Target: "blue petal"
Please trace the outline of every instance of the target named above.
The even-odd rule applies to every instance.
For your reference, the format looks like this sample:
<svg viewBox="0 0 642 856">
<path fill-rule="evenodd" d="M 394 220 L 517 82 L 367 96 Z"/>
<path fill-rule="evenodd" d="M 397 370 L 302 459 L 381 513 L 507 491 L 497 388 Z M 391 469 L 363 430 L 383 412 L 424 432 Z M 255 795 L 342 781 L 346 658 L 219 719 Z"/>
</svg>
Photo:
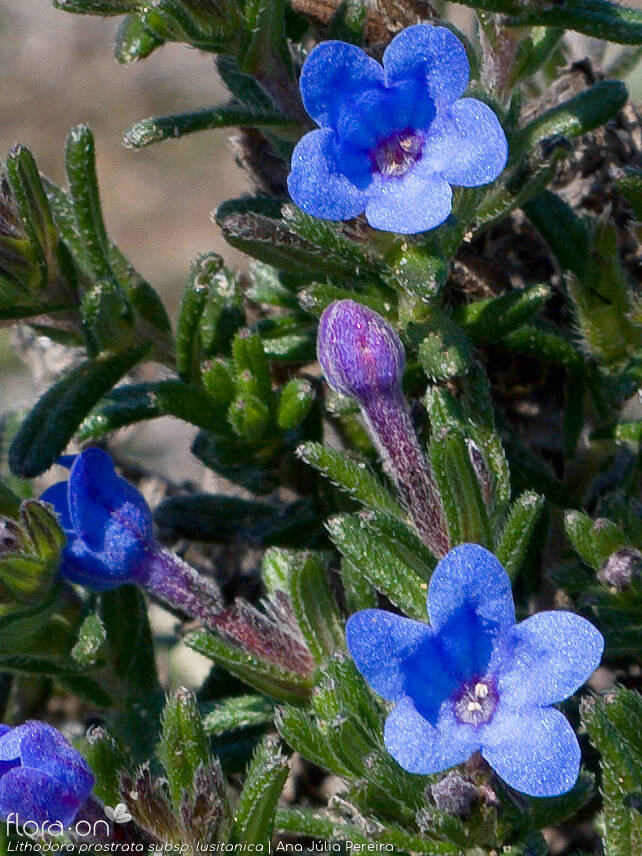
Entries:
<svg viewBox="0 0 642 856">
<path fill-rule="evenodd" d="M 483 102 L 469 97 L 458 101 L 449 108 L 439 113 L 428 133 L 424 150 L 424 156 L 431 166 L 432 170 L 452 184 L 467 187 L 473 187 L 489 183 L 496 179 L 505 167 L 508 153 L 507 141 L 503 130 L 494 112 Z"/>
<path fill-rule="evenodd" d="M 450 105 L 463 94 L 468 83 L 469 75 L 469 65 L 465 49 L 459 39 L 447 28 L 423 24 L 419 24 L 405 29 L 395 37 L 385 51 L 382 59 L 388 84 L 400 79 L 414 77 L 424 81 L 427 87 L 427 93 L 438 106 Z"/>
<path fill-rule="evenodd" d="M 512 650 L 512 657 L 501 670 L 498 682 L 498 689 L 501 696 L 506 696 L 514 707 L 526 705 L 546 705 L 561 701 L 571 695 L 587 680 L 599 665 L 604 647 L 604 640 L 599 631 L 588 621 L 581 617 L 567 611 L 549 611 L 538 613 L 516 626 L 507 641 Z"/>
<path fill-rule="evenodd" d="M 151 542 L 152 538 L 152 522 L 151 513 L 142 495 L 131 485 L 116 474 L 113 462 L 108 454 L 97 448 L 90 448 L 79 455 L 72 467 L 69 484 L 69 504 L 73 527 L 79 537 L 83 539 L 92 550 L 104 553 L 107 562 L 112 555 L 115 561 L 121 560 L 130 551 Z"/>
<path fill-rule="evenodd" d="M 20 758 L 20 752 L 21 742 L 25 732 L 25 725 L 7 729 L 0 737 L 0 761 L 11 761 Z"/>
<path fill-rule="evenodd" d="M 314 121 L 322 127 L 334 127 L 341 112 L 346 108 L 350 109 L 352 103 L 365 89 L 382 87 L 384 75 L 381 65 L 356 46 L 339 41 L 327 41 L 318 45 L 307 57 L 302 70 L 299 84 L 305 109 Z"/>
<path fill-rule="evenodd" d="M 530 711 L 495 717 L 486 730 L 488 734 L 483 738 L 482 755 L 505 782 L 517 790 L 534 797 L 552 797 L 569 791 L 574 785 L 578 777 L 581 755 L 579 744 L 572 728 L 564 716 L 554 708 L 535 709 Z"/>
<path fill-rule="evenodd" d="M 130 582 L 134 582 L 145 555 L 145 551 L 136 548 L 130 549 L 126 554 L 115 558 L 113 548 L 107 560 L 104 554 L 97 554 L 88 549 L 85 543 L 79 539 L 75 539 L 68 543 L 63 552 L 63 560 L 59 571 L 65 578 L 74 583 L 86 586 L 98 591 L 108 590 Z"/>
<path fill-rule="evenodd" d="M 402 178 L 376 176 L 369 190 L 369 200 L 365 209 L 366 217 L 370 225 L 377 229 L 404 234 L 414 234 L 434 228 L 446 220 L 451 211 L 452 195 L 451 189 L 447 182 L 437 176 L 426 175 L 421 161 Z"/>
<path fill-rule="evenodd" d="M 73 532 L 73 526 L 69 509 L 68 486 L 68 481 L 56 483 L 43 492 L 40 498 L 43 501 L 53 505 L 63 527 L 68 532 Z"/>
<path fill-rule="evenodd" d="M 24 730 L 21 745 L 21 759 L 23 767 L 32 769 L 45 773 L 77 794 L 79 799 L 84 801 L 93 788 L 94 778 L 86 762 L 57 729 L 46 723 L 35 721 L 29 721 L 23 726 Z"/>
<path fill-rule="evenodd" d="M 367 196 L 363 190 L 358 188 L 349 178 L 339 172 L 340 165 L 335 165 L 334 150 L 334 135 L 332 131 L 314 131 L 305 135 L 296 146 L 292 158 L 292 170 L 288 178 L 288 188 L 293 201 L 305 212 L 314 216 L 331 220 L 343 220 L 353 218 L 365 210 Z"/>
<path fill-rule="evenodd" d="M 430 580 L 428 592 L 428 609 L 433 630 L 438 631 L 463 609 L 468 610 L 476 616 L 485 632 L 495 635 L 512 627 L 516 621 L 510 579 L 496 557 L 486 549 L 476 544 L 463 544 L 450 551 L 438 564 Z"/>
<path fill-rule="evenodd" d="M 342 148 L 347 144 L 362 149 L 372 149 L 378 142 L 396 132 L 410 131 L 427 132 L 435 115 L 435 106 L 431 99 L 426 95 L 425 86 L 415 80 L 403 80 L 391 87 L 365 91 L 356 101 L 353 109 L 342 113 L 336 125 L 337 136 L 341 143 Z"/>
<path fill-rule="evenodd" d="M 33 821 L 40 825 L 46 822 L 53 823 L 59 821 L 65 827 L 72 823 L 86 797 L 79 799 L 78 795 L 62 784 L 41 771 L 19 767 L 11 770 L 0 779 L 0 817 L 5 819 L 12 813 L 18 816 L 20 822 Z"/>
<path fill-rule="evenodd" d="M 404 668 L 406 660 L 433 640 L 433 635 L 428 625 L 382 610 L 371 609 L 361 611 L 351 616 L 346 625 L 346 641 L 348 649 L 358 669 L 368 683 L 378 694 L 391 701 L 401 698 L 404 694 L 405 673 Z"/>
<path fill-rule="evenodd" d="M 456 722 L 451 712 L 445 710 L 434 726 L 421 716 L 410 698 L 403 698 L 394 708 L 386 720 L 384 732 L 384 742 L 388 751 L 401 767 L 411 773 L 432 774 L 464 762 L 481 747 L 479 740 L 472 728 Z M 445 709 L 451 706 L 446 704 Z"/>
</svg>

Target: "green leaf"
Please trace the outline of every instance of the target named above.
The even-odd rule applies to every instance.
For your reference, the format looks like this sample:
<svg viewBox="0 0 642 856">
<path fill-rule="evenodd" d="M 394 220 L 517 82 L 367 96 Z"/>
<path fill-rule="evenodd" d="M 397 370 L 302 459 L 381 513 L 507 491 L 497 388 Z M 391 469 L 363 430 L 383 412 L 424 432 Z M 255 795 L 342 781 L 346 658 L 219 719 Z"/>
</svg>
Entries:
<svg viewBox="0 0 642 856">
<path fill-rule="evenodd" d="M 275 110 L 270 112 L 251 109 L 241 103 L 231 101 L 224 105 L 201 108 L 190 112 L 165 116 L 147 118 L 138 122 L 124 134 L 123 143 L 128 148 L 139 149 L 154 143 L 179 138 L 189 134 L 205 130 L 238 126 L 267 127 L 296 127 L 295 123 Z"/>
<path fill-rule="evenodd" d="M 116 806 L 120 801 L 120 792 L 119 785 L 121 772 L 128 766 L 128 759 L 116 740 L 103 727 L 94 727 L 89 730 L 81 745 L 82 754 L 86 758 L 95 777 L 94 793 L 105 805 Z"/>
<path fill-rule="evenodd" d="M 40 287 L 45 287 L 49 280 L 49 266 L 53 261 L 52 255 L 58 239 L 46 193 L 35 161 L 29 149 L 23 146 L 16 146 L 8 155 L 6 161 L 6 173 L 10 188 L 32 251 L 35 255 L 35 261 L 40 273 Z"/>
<path fill-rule="evenodd" d="M 404 512 L 393 496 L 370 469 L 366 462 L 357 460 L 320 443 L 308 442 L 298 447 L 297 455 L 320 472 L 334 484 L 368 507 L 385 511 L 404 518 Z"/>
<path fill-rule="evenodd" d="M 199 258 L 193 263 L 189 282 L 182 298 L 177 320 L 176 339 L 176 366 L 180 376 L 185 382 L 198 382 L 200 378 L 200 367 L 202 356 L 202 349 L 199 333 L 199 326 L 210 292 L 211 280 L 222 267 L 223 261 L 219 255 L 211 253 Z"/>
<path fill-rule="evenodd" d="M 293 430 L 300 426 L 308 414 L 314 402 L 315 392 L 310 382 L 302 378 L 292 378 L 281 390 L 278 408 L 277 419 L 279 427 L 283 430 Z"/>
<path fill-rule="evenodd" d="M 543 283 L 523 289 L 516 289 L 498 297 L 477 300 L 458 308 L 455 317 L 475 343 L 480 343 L 496 341 L 513 330 L 532 320 L 550 298 L 552 294 L 551 288 Z"/>
<path fill-rule="evenodd" d="M 300 704 L 308 695 L 312 685 L 310 679 L 272 663 L 266 662 L 212 634 L 204 631 L 198 631 L 187 636 L 184 641 L 188 646 L 222 666 L 246 683 L 266 695 L 279 701 L 288 701 Z"/>
<path fill-rule="evenodd" d="M 48 469 L 57 459 L 90 409 L 129 371 L 148 353 L 151 342 L 141 346 L 117 353 L 106 353 L 84 362 L 72 370 L 47 391 L 38 401 L 22 425 L 10 448 L 9 460 L 12 471 L 23 478 L 32 478 Z"/>
<path fill-rule="evenodd" d="M 104 16 L 117 15 L 122 15 L 126 13 L 136 11 L 139 4 L 139 0 L 54 0 L 54 6 L 68 12 L 83 14 L 91 14 Z"/>
<path fill-rule="evenodd" d="M 515 580 L 527 552 L 534 529 L 539 519 L 545 503 L 545 497 L 532 491 L 526 491 L 517 497 L 510 510 L 502 531 L 498 538 L 495 553 L 513 582 Z"/>
<path fill-rule="evenodd" d="M 224 735 L 244 729 L 259 726 L 268 726 L 274 720 L 274 704 L 263 696 L 252 694 L 225 698 L 213 706 L 209 706 L 203 717 L 203 728 L 209 737 L 215 737 Z"/>
<path fill-rule="evenodd" d="M 139 15 L 131 14 L 124 19 L 118 29 L 115 41 L 115 56 L 119 63 L 127 64 L 145 59 L 155 50 L 164 44 L 164 40 L 157 36 L 145 26 Z"/>
<path fill-rule="evenodd" d="M 567 535 L 575 549 L 586 562 L 597 571 L 601 570 L 602 566 L 610 555 L 628 544 L 626 536 L 616 524 L 605 518 L 600 518 L 593 520 L 583 512 L 575 511 L 567 511 L 564 518 L 564 527 Z"/>
<path fill-rule="evenodd" d="M 338 515 L 328 520 L 328 529 L 332 539 L 340 551 L 371 584 L 409 617 L 425 621 L 426 610 L 425 603 L 427 585 L 430 575 L 430 568 L 426 568 L 423 575 L 419 575 L 405 560 L 402 553 L 388 540 L 371 529 L 366 518 L 360 515 Z"/>
<path fill-rule="evenodd" d="M 67 139 L 66 152 L 66 167 L 77 230 L 84 247 L 92 272 L 98 279 L 110 279 L 112 274 L 109 245 L 102 213 L 96 171 L 94 138 L 90 129 L 84 125 L 79 125 L 71 130 Z"/>
<path fill-rule="evenodd" d="M 316 724 L 311 716 L 303 710 L 288 704 L 278 711 L 275 721 L 276 726 L 284 741 L 294 750 L 300 753 L 304 757 L 321 767 L 339 775 L 350 775 L 349 769 L 335 756 L 328 743 L 327 736 Z"/>
<path fill-rule="evenodd" d="M 195 777 L 200 766 L 205 767 L 209 761 L 208 743 L 202 720 L 192 693 L 183 687 L 168 696 L 162 717 L 161 736 L 157 751 L 158 757 L 163 766 L 172 802 L 175 807 L 179 809 L 184 795 L 192 796 Z"/>
<path fill-rule="evenodd" d="M 469 449 L 465 439 L 457 429 L 449 429 L 441 432 L 432 439 L 429 451 L 433 473 L 442 501 L 447 522 L 451 546 L 468 542 L 476 543 L 492 548 L 492 535 L 487 511 L 482 495 L 479 482 L 471 461 Z"/>
<path fill-rule="evenodd" d="M 274 737 L 268 735 L 258 747 L 249 766 L 239 801 L 234 812 L 234 821 L 230 834 L 230 843 L 242 843 L 247 848 L 267 852 L 271 842 L 276 806 L 289 771 L 288 760 L 282 753 Z"/>
<path fill-rule="evenodd" d="M 344 634 L 336 603 L 330 588 L 326 569 L 320 558 L 312 553 L 296 553 L 291 556 L 289 571 L 289 584 L 288 588 L 293 608 L 301 631 L 309 648 L 318 663 L 323 663 L 337 648 L 344 646 Z"/>
<path fill-rule="evenodd" d="M 104 399 L 85 419 L 79 430 L 79 437 L 84 440 L 100 438 L 112 431 L 130 424 L 163 416 L 172 416 L 205 429 L 219 428 L 224 415 L 213 400 L 198 387 L 176 380 L 162 381 L 122 386 L 105 394 Z"/>
<path fill-rule="evenodd" d="M 590 250 L 590 235 L 585 223 L 562 198 L 548 190 L 524 204 L 524 211 L 551 248 L 562 270 L 571 270 L 580 280 L 585 276 Z"/>
<path fill-rule="evenodd" d="M 96 664 L 103 651 L 107 636 L 105 627 L 99 615 L 90 612 L 81 625 L 77 641 L 71 652 L 71 656 L 80 667 L 86 668 Z"/>
<path fill-rule="evenodd" d="M 621 110 L 627 102 L 628 94 L 627 88 L 623 82 L 610 80 L 600 82 L 539 116 L 515 134 L 511 143 L 511 159 L 513 163 L 526 151 L 545 139 L 557 136 L 572 139 L 604 124 Z"/>
<path fill-rule="evenodd" d="M 154 647 L 143 594 L 134 585 L 126 585 L 102 594 L 100 600 L 100 618 L 106 630 L 110 654 L 116 676 L 126 684 L 128 696 L 127 703 L 134 702 L 142 697 L 148 697 L 159 689 L 154 654 Z"/>
<path fill-rule="evenodd" d="M 582 720 L 601 756 L 602 788 L 604 799 L 604 856 L 625 856 L 642 851 L 642 813 L 636 808 L 631 796 L 642 789 L 642 752 L 640 742 L 642 730 L 642 696 L 638 693 L 619 687 L 604 697 L 586 700 L 581 708 Z"/>
<path fill-rule="evenodd" d="M 244 539 L 251 538 L 252 530 L 258 530 L 269 520 L 275 517 L 279 510 L 272 505 L 225 495 L 191 494 L 186 496 L 173 496 L 163 501 L 155 510 L 154 518 L 157 525 L 168 532 L 172 538 L 184 538 L 211 543 L 225 543 L 242 535 Z"/>
</svg>

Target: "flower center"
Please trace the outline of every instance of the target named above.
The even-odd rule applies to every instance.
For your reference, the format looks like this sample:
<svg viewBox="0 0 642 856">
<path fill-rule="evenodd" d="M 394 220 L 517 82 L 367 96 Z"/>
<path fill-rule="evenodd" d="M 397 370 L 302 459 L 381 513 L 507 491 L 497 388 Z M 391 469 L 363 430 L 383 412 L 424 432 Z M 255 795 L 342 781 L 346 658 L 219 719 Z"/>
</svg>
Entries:
<svg viewBox="0 0 642 856">
<path fill-rule="evenodd" d="M 423 137 L 412 129 L 407 129 L 396 133 L 380 142 L 372 152 L 372 158 L 376 169 L 383 177 L 400 177 L 406 174 L 421 157 Z"/>
<path fill-rule="evenodd" d="M 496 709 L 498 700 L 497 693 L 493 684 L 485 680 L 476 680 L 466 685 L 455 697 L 453 707 L 456 718 L 462 723 L 473 725 L 485 724 L 491 719 Z"/>
</svg>

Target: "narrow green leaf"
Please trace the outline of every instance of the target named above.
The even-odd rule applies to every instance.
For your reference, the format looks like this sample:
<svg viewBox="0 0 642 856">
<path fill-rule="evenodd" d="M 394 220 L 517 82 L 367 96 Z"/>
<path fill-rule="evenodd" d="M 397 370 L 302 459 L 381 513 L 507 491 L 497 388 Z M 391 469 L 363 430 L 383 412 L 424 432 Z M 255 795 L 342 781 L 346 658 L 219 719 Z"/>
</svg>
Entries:
<svg viewBox="0 0 642 856">
<path fill-rule="evenodd" d="M 23 478 L 32 478 L 48 469 L 57 459 L 90 409 L 129 371 L 148 353 L 151 342 L 141 346 L 117 353 L 106 353 L 82 363 L 61 379 L 40 398 L 22 425 L 10 448 L 9 460 L 12 471 Z"/>
<path fill-rule="evenodd" d="M 420 620 L 425 619 L 426 612 L 425 601 L 430 569 L 426 569 L 423 577 L 408 565 L 387 539 L 373 532 L 366 519 L 358 515 L 338 515 L 328 520 L 328 529 L 332 539 L 340 551 L 370 583 L 408 616 Z"/>
<path fill-rule="evenodd" d="M 137 14 L 131 14 L 124 19 L 118 29 L 115 41 L 115 56 L 119 63 L 126 64 L 139 61 L 148 57 L 155 50 L 165 42 L 148 29 Z"/>
<path fill-rule="evenodd" d="M 78 233 L 83 244 L 93 273 L 97 278 L 109 280 L 112 276 L 109 245 L 102 213 L 96 171 L 94 138 L 90 129 L 84 125 L 79 125 L 71 130 L 67 139 L 66 152 L 66 167 L 70 190 Z"/>
<path fill-rule="evenodd" d="M 383 510 L 398 516 L 405 516 L 400 506 L 392 495 L 373 473 L 366 462 L 351 458 L 346 455 L 320 443 L 308 442 L 298 447 L 297 455 L 320 472 L 334 484 L 370 508 Z"/>
<path fill-rule="evenodd" d="M 455 313 L 456 320 L 461 323 L 468 335 L 477 343 L 496 341 L 515 329 L 532 320 L 553 294 L 550 287 L 544 284 L 538 284 L 524 289 L 516 289 L 498 297 L 478 300 L 461 307 Z"/>
<path fill-rule="evenodd" d="M 528 549 L 533 531 L 544 507 L 545 497 L 532 491 L 526 491 L 517 498 L 510 509 L 509 513 L 501 533 L 498 538 L 495 553 L 513 582 L 515 580 Z"/>
<path fill-rule="evenodd" d="M 287 701 L 300 704 L 309 694 L 312 684 L 310 679 L 258 658 L 205 631 L 198 631 L 187 636 L 185 642 L 188 646 L 222 666 L 246 683 L 266 695 L 279 701 Z"/>
<path fill-rule="evenodd" d="M 199 324 L 206 306 L 212 278 L 222 267 L 223 260 L 218 254 L 210 253 L 197 259 L 193 264 L 189 281 L 182 298 L 177 320 L 176 339 L 176 366 L 181 378 L 187 382 L 196 382 L 200 381 L 201 345 L 199 334 Z"/>
<path fill-rule="evenodd" d="M 172 416 L 205 429 L 220 428 L 224 414 L 210 397 L 197 387 L 177 380 L 163 381 L 121 386 L 105 395 L 99 406 L 86 417 L 80 428 L 79 435 L 82 440 L 97 439 L 116 429 L 141 421 L 164 416 Z"/>
<path fill-rule="evenodd" d="M 524 211 L 551 248 L 562 270 L 571 270 L 580 280 L 585 276 L 590 250 L 590 235 L 585 223 L 560 196 L 550 191 L 546 191 L 524 204 Z"/>
<path fill-rule="evenodd" d="M 220 736 L 243 729 L 258 726 L 266 726 L 272 723 L 274 716 L 274 705 L 263 696 L 253 694 L 228 697 L 209 707 L 203 717 L 203 726 L 206 734 L 210 737 Z"/>
<path fill-rule="evenodd" d="M 209 761 L 208 743 L 202 720 L 192 693 L 183 687 L 168 696 L 162 717 L 161 736 L 157 751 L 158 757 L 163 766 L 172 802 L 175 807 L 179 809 L 184 795 L 191 797 L 196 773 L 200 766 L 205 767 Z"/>
<path fill-rule="evenodd" d="M 432 468 L 442 501 L 452 545 L 469 542 L 476 543 L 492 548 L 492 537 L 488 515 L 481 492 L 480 485 L 472 465 L 466 441 L 455 428 L 441 433 L 433 438 L 429 451 Z"/>
<path fill-rule="evenodd" d="M 605 697 L 586 700 L 581 708 L 582 720 L 601 756 L 602 780 L 602 789 L 604 797 L 604 856 L 629 856 L 642 850 L 642 814 L 630 798 L 642 789 L 642 752 L 640 746 L 640 734 L 642 730 L 642 696 L 638 693 L 619 687 Z"/>
<path fill-rule="evenodd" d="M 238 102 L 232 101 L 224 105 L 201 108 L 190 112 L 165 116 L 147 118 L 138 122 L 124 134 L 123 143 L 128 148 L 139 149 L 154 143 L 179 138 L 189 134 L 205 130 L 238 126 L 269 127 L 296 127 L 294 122 L 276 111 L 271 112 L 254 110 Z"/>
<path fill-rule="evenodd" d="M 621 110 L 626 103 L 628 96 L 627 86 L 620 81 L 602 81 L 537 117 L 515 135 L 511 143 L 511 158 L 513 162 L 529 149 L 543 140 L 556 136 L 571 138 L 579 136 L 604 124 Z"/>
<path fill-rule="evenodd" d="M 304 757 L 321 767 L 339 775 L 350 775 L 349 769 L 334 755 L 328 743 L 327 737 L 318 727 L 311 716 L 302 709 L 288 705 L 278 710 L 275 722 L 276 726 L 284 741 L 294 750 L 300 753 Z"/>
<path fill-rule="evenodd" d="M 292 378 L 281 390 L 278 408 L 277 419 L 279 427 L 283 430 L 293 430 L 300 426 L 309 412 L 314 402 L 315 392 L 309 381 L 301 378 Z"/>
<path fill-rule="evenodd" d="M 312 553 L 297 553 L 292 556 L 289 572 L 289 592 L 292 604 L 299 626 L 309 648 L 318 663 L 323 663 L 337 648 L 344 646 L 344 634 L 336 603 L 330 588 L 326 569 L 320 558 Z"/>
<path fill-rule="evenodd" d="M 230 835 L 230 843 L 242 843 L 248 849 L 256 849 L 262 852 L 267 852 L 271 842 L 276 806 L 289 771 L 288 760 L 282 753 L 274 737 L 268 735 L 257 748 L 249 766 L 239 801 L 234 812 L 234 820 Z"/>
</svg>

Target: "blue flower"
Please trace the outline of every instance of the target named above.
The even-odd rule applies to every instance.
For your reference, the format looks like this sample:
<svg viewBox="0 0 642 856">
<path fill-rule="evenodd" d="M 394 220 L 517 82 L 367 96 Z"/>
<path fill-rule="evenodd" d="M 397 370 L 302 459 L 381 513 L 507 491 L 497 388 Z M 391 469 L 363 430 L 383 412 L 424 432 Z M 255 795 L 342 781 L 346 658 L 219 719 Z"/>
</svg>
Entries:
<svg viewBox="0 0 642 856">
<path fill-rule="evenodd" d="M 604 638 L 589 621 L 566 611 L 540 612 L 516 625 L 510 579 L 495 556 L 476 544 L 464 544 L 450 551 L 438 564 L 430 581 L 427 602 L 431 626 L 383 610 L 367 609 L 349 617 L 346 630 L 347 646 L 359 670 L 373 689 L 394 705 L 385 723 L 384 742 L 391 755 L 406 771 L 422 774 L 436 773 L 465 761 L 478 750 L 503 780 L 514 789 L 536 797 L 551 797 L 571 790 L 579 773 L 580 749 L 571 725 L 553 705 L 569 696 L 586 681 L 600 663 Z"/>
<path fill-rule="evenodd" d="M 0 724 L 0 818 L 21 824 L 32 821 L 38 824 L 60 822 L 65 828 L 72 822 L 92 791 L 94 779 L 89 767 L 81 756 L 55 728 L 45 723 L 32 720 L 13 728 Z"/>
<path fill-rule="evenodd" d="M 440 225 L 451 213 L 452 184 L 471 188 L 491 182 L 503 171 L 507 157 L 507 141 L 494 111 L 477 99 L 461 98 L 469 81 L 469 65 L 464 47 L 449 29 L 420 23 L 397 34 L 383 54 L 383 67 L 358 47 L 339 41 L 322 42 L 309 55 L 301 72 L 300 87 L 306 111 L 321 128 L 304 135 L 294 150 L 288 185 L 292 199 L 307 213 L 330 220 L 346 220 L 363 213 L 373 228 L 407 234 L 422 232 Z"/>
<path fill-rule="evenodd" d="M 63 552 L 62 574 L 72 582 L 86 585 L 99 590 L 110 589 L 129 582 L 136 582 L 146 569 L 150 553 L 155 547 L 150 509 L 143 497 L 134 487 L 116 474 L 113 462 L 108 454 L 96 447 L 84 451 L 72 461 L 69 481 L 55 484 L 43 494 L 42 499 L 53 505 L 59 516 L 67 537 L 67 544 Z"/>
</svg>

